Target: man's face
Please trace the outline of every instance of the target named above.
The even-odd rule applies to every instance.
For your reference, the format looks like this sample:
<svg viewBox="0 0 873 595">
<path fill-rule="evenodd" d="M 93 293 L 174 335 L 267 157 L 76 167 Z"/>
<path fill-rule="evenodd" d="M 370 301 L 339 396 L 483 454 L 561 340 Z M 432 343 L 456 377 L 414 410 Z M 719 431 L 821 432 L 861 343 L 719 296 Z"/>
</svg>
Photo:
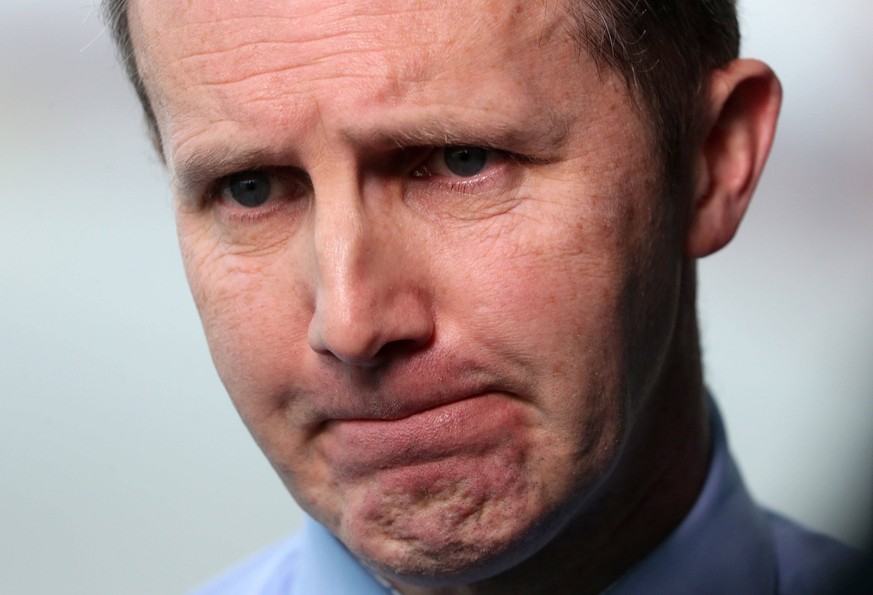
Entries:
<svg viewBox="0 0 873 595">
<path fill-rule="evenodd" d="M 496 0 L 255 1 L 170 3 L 138 0 L 130 8 L 138 57 L 157 116 L 176 197 L 178 228 L 185 265 L 218 371 L 245 423 L 299 503 L 366 561 L 394 576 L 486 576 L 537 549 L 585 506 L 586 499 L 604 485 L 645 396 L 659 377 L 676 315 L 682 237 L 662 197 L 648 131 L 611 73 L 598 69 L 570 40 L 566 18 L 554 3 Z"/>
</svg>

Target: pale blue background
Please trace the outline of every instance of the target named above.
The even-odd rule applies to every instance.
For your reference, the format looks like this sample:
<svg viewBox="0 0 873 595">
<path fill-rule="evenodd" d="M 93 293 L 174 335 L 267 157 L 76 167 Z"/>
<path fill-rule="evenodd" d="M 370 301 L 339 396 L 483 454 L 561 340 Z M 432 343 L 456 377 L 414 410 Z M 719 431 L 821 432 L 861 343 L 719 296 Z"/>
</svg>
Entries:
<svg viewBox="0 0 873 595">
<path fill-rule="evenodd" d="M 181 592 L 251 551 L 293 529 L 299 514 L 238 420 L 212 368 L 178 258 L 166 182 L 144 136 L 138 108 L 117 66 L 93 5 L 72 0 L 4 0 L 0 6 L 0 592 L 19 594 L 148 594 Z M 869 42 L 873 5 L 865 0 L 748 0 L 743 11 L 747 54 L 766 58 L 782 76 L 788 100 L 771 165 L 738 240 L 726 252 L 703 262 L 701 300 L 708 379 L 725 411 L 730 436 L 753 492 L 764 501 L 820 529 L 859 543 L 871 506 L 871 454 L 873 450 L 873 158 L 873 48 Z"/>
</svg>

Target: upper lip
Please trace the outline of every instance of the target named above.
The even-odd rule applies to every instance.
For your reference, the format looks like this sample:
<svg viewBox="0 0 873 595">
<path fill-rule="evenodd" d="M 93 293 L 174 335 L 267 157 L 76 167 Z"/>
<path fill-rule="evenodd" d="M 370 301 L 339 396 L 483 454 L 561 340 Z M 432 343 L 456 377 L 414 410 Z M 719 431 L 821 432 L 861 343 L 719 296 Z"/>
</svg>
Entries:
<svg viewBox="0 0 873 595">
<path fill-rule="evenodd" d="M 410 387 L 403 390 L 381 391 L 364 395 L 359 394 L 342 403 L 336 403 L 337 407 L 325 412 L 326 421 L 344 421 L 357 420 L 380 421 L 396 421 L 426 411 L 495 391 L 488 386 L 478 385 L 466 387 L 440 387 L 435 390 L 431 387 L 423 390 Z"/>
</svg>

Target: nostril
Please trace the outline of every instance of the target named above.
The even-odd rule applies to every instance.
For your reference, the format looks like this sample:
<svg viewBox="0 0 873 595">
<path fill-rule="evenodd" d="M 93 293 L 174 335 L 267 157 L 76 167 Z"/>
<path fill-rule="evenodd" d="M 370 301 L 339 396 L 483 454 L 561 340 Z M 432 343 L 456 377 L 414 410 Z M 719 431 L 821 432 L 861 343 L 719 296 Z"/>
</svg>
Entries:
<svg viewBox="0 0 873 595">
<path fill-rule="evenodd" d="M 342 316 L 337 315 L 336 309 L 327 308 L 325 303 L 318 305 L 309 326 L 308 337 L 310 348 L 321 355 L 330 356 L 350 365 L 365 367 L 372 367 L 393 359 L 409 355 L 425 347 L 432 341 L 434 326 L 430 311 L 422 305 L 411 309 L 408 301 L 403 308 L 398 301 L 391 301 L 375 308 L 370 301 L 366 312 L 362 311 L 353 316 L 349 309 L 344 307 Z"/>
<path fill-rule="evenodd" d="M 392 340 L 382 340 L 382 337 L 370 337 L 370 340 L 363 340 L 359 334 L 357 342 L 347 335 L 345 341 L 340 340 L 334 341 L 326 340 L 323 334 L 317 333 L 315 338 L 310 337 L 310 345 L 313 350 L 322 355 L 330 356 L 350 365 L 362 367 L 374 367 L 391 360 L 408 356 L 426 347 L 430 340 L 430 336 Z"/>
<path fill-rule="evenodd" d="M 337 319 L 325 320 L 326 317 L 316 314 L 309 328 L 309 343 L 311 348 L 320 355 L 330 356 L 350 365 L 366 367 L 377 365 L 383 357 L 382 352 L 392 342 L 384 337 L 375 319 L 371 317 L 355 319 Z"/>
<path fill-rule="evenodd" d="M 424 340 L 416 339 L 407 339 L 391 341 L 382 346 L 374 356 L 375 361 L 383 361 L 393 359 L 414 353 L 426 347 L 430 342 L 430 337 Z"/>
</svg>

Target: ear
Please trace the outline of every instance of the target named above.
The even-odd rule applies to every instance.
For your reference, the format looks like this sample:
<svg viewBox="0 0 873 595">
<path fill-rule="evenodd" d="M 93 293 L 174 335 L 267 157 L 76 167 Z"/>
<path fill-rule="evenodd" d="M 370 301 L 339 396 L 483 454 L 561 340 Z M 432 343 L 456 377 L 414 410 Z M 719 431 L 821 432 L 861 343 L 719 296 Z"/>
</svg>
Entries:
<svg viewBox="0 0 873 595">
<path fill-rule="evenodd" d="M 782 98 L 781 86 L 776 76 L 768 66 L 758 60 L 735 60 L 715 73 L 710 78 L 704 116 L 704 127 L 693 170 L 694 192 L 690 225 L 686 239 L 685 251 L 690 257 L 701 258 L 717 251 L 726 245 L 733 237 L 745 212 L 763 169 L 773 140 Z"/>
</svg>

